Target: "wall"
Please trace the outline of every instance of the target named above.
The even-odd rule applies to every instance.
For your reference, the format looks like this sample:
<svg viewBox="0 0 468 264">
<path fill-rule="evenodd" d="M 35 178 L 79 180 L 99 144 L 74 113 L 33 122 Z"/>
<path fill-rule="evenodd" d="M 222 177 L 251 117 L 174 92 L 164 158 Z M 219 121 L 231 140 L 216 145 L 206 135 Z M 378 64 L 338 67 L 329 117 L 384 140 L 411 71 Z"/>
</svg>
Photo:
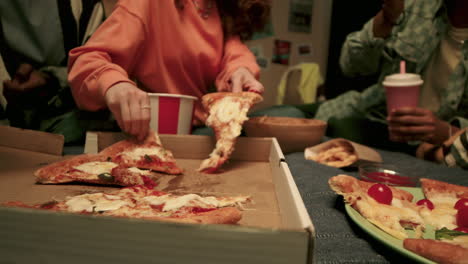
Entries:
<svg viewBox="0 0 468 264">
<path fill-rule="evenodd" d="M 301 62 L 314 62 L 319 64 L 322 77 L 324 78 L 326 74 L 328 55 L 328 47 L 330 31 L 330 22 L 332 6 L 332 0 L 313 0 L 311 27 L 311 33 L 297 33 L 288 31 L 288 17 L 290 4 L 290 0 L 272 0 L 273 5 L 272 12 L 272 19 L 274 36 L 266 38 L 254 40 L 247 42 L 248 47 L 261 47 L 266 58 L 270 58 L 270 62 L 266 69 L 262 69 L 260 81 L 264 84 L 266 90 L 264 94 L 264 101 L 255 108 L 262 108 L 276 104 L 277 87 L 283 73 L 290 66 L 296 65 Z M 274 41 L 276 39 L 291 41 L 292 45 L 290 61 L 289 66 L 274 63 L 270 63 L 273 55 Z M 310 56 L 300 57 L 297 53 L 297 45 L 308 44 L 313 48 Z"/>
</svg>

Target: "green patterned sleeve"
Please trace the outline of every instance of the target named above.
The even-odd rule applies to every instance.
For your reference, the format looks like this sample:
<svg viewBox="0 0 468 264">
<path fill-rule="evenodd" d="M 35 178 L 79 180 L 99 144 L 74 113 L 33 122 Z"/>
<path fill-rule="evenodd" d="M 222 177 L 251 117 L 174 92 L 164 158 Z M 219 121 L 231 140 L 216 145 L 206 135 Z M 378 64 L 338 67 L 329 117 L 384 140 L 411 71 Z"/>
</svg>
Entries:
<svg viewBox="0 0 468 264">
<path fill-rule="evenodd" d="M 445 159 L 447 166 L 452 167 L 460 167 L 466 169 L 468 169 L 468 153 L 467 155 L 468 147 L 468 137 L 467 130 L 465 130 L 454 142 L 450 147 Z"/>
<path fill-rule="evenodd" d="M 342 47 L 339 63 L 344 74 L 351 77 L 359 75 L 370 75 L 375 73 L 379 69 L 379 65 L 382 53 L 386 40 L 382 38 L 375 38 L 373 35 L 373 19 L 370 19 L 360 31 L 350 33 L 347 37 Z"/>
</svg>

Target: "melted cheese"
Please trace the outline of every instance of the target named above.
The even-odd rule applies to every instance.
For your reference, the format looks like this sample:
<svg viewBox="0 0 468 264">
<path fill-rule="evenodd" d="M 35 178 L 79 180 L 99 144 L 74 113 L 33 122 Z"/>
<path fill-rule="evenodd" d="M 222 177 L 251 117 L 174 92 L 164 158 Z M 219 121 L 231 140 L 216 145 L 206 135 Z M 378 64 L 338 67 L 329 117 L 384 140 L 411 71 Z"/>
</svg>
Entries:
<svg viewBox="0 0 468 264">
<path fill-rule="evenodd" d="M 222 207 L 231 206 L 248 200 L 248 197 L 244 196 L 228 198 L 220 199 L 211 196 L 209 197 L 202 197 L 196 194 L 188 194 L 183 196 L 173 197 L 169 195 L 159 196 L 149 196 L 142 199 L 146 201 L 152 205 L 159 205 L 164 204 L 162 211 L 175 211 L 185 206 L 193 206 L 205 208 L 218 208 Z"/>
<path fill-rule="evenodd" d="M 147 170 L 143 170 L 136 167 L 131 167 L 127 169 L 129 170 L 128 171 L 135 173 L 141 174 L 144 175 L 150 175 L 152 174 L 151 171 Z"/>
<path fill-rule="evenodd" d="M 162 161 L 166 161 L 167 159 L 167 152 L 164 148 L 160 147 L 153 147 L 149 148 L 135 148 L 134 150 L 122 153 L 127 157 L 127 158 L 135 160 L 139 160 L 147 155 L 150 156 L 155 156 L 159 157 Z"/>
<path fill-rule="evenodd" d="M 97 175 L 105 173 L 110 173 L 112 169 L 118 166 L 118 164 L 111 162 L 101 162 L 95 161 L 97 162 L 92 162 L 84 163 L 80 165 L 74 167 L 75 169 L 91 174 L 98 176 Z"/>
<path fill-rule="evenodd" d="M 107 211 L 116 210 L 128 204 L 128 202 L 120 199 L 120 197 L 116 196 L 109 195 L 105 195 L 101 193 L 97 193 L 95 194 L 86 194 L 78 196 L 73 197 L 65 203 L 68 207 L 68 211 L 75 212 L 84 212 L 82 211 L 88 212 Z"/>
<path fill-rule="evenodd" d="M 424 224 L 422 219 L 417 211 L 407 207 L 403 206 L 403 202 L 395 198 L 392 201 L 392 205 L 387 205 L 378 203 L 372 198 L 364 196 L 356 200 L 356 206 L 361 214 L 372 223 L 374 224 L 388 233 L 399 239 L 403 239 L 408 237 L 400 221 L 421 225 L 423 229 Z"/>
<path fill-rule="evenodd" d="M 457 227 L 456 222 L 456 216 L 457 210 L 453 208 L 455 204 L 459 199 L 455 197 L 445 196 L 439 196 L 437 197 L 433 197 L 429 200 L 434 204 L 434 210 L 429 210 L 428 208 L 424 207 L 421 208 L 420 211 L 421 216 L 423 217 L 426 223 L 431 225 L 438 229 L 445 227 L 449 229 L 454 229 Z"/>
<path fill-rule="evenodd" d="M 236 101 L 229 97 L 224 97 L 211 107 L 210 111 L 210 115 L 216 116 L 216 117 L 218 121 L 223 123 L 227 123 L 238 118 L 239 114 L 239 110 L 241 106 L 240 102 Z"/>
</svg>

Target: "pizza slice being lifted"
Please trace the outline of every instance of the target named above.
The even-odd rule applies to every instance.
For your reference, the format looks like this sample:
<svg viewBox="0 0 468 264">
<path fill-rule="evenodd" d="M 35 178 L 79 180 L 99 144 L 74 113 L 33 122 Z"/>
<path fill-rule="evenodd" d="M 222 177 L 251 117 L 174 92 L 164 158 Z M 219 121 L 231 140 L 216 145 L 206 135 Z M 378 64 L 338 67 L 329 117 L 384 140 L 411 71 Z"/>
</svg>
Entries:
<svg viewBox="0 0 468 264">
<path fill-rule="evenodd" d="M 5 203 L 6 206 L 42 209 L 73 213 L 120 217 L 167 221 L 175 222 L 209 224 L 235 224 L 242 218 L 241 205 L 250 201 L 250 196 L 223 196 L 219 197 L 213 196 L 204 197 L 197 194 L 174 194 L 152 190 L 143 186 L 136 186 L 123 188 L 116 191 L 89 193 L 67 197 L 66 199 L 58 201 L 52 201 L 45 203 L 34 205 L 28 205 L 21 202 L 11 202 Z"/>
<path fill-rule="evenodd" d="M 234 150 L 235 143 L 237 138 L 241 133 L 243 123 L 248 120 L 247 113 L 253 105 L 263 100 L 262 96 L 253 92 L 242 92 L 238 93 L 228 92 L 219 92 L 215 93 L 210 93 L 202 97 L 202 103 L 209 114 L 205 124 L 213 129 L 216 137 L 216 146 L 207 159 L 203 160 L 198 170 L 208 173 L 214 173 L 218 171 L 220 167 L 227 161 Z"/>
<path fill-rule="evenodd" d="M 161 172 L 169 174 L 180 174 L 184 171 L 178 167 L 172 154 L 169 150 L 165 150 L 162 145 L 157 134 L 152 132 L 141 144 L 133 139 L 128 139 L 120 141 L 106 148 L 97 154 L 84 154 L 76 156 L 44 166 L 35 171 L 36 182 L 44 184 L 52 184 L 74 182 L 80 182 L 98 184 L 129 186 L 140 185 L 153 186 L 157 183 L 153 180 L 156 176 L 153 172 Z"/>
</svg>

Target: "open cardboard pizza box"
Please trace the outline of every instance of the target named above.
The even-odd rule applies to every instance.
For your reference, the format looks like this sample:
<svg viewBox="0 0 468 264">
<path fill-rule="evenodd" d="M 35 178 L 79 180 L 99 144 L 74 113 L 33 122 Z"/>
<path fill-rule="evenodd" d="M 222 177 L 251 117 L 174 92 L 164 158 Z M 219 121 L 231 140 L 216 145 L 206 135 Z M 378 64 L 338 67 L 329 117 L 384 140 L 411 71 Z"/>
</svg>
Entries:
<svg viewBox="0 0 468 264">
<path fill-rule="evenodd" d="M 186 170 L 183 176 L 166 176 L 157 188 L 167 191 L 218 195 L 250 194 L 253 201 L 243 212 L 243 218 L 238 225 L 206 225 L 186 224 L 95 216 L 89 216 L 19 208 L 0 207 L 0 259 L 6 263 L 81 263 L 85 262 L 114 263 L 280 263 L 312 263 L 315 231 L 276 139 L 272 138 L 239 138 L 231 160 L 223 173 L 210 175 L 196 172 L 201 160 L 207 157 L 215 143 L 214 139 L 206 136 L 183 135 L 160 135 L 164 147 L 172 151 L 179 165 Z M 46 133 L 0 126 L 0 203 L 15 200 L 31 203 L 45 202 L 90 190 L 104 191 L 116 187 L 71 184 L 57 185 L 35 185 L 33 173 L 37 168 L 51 162 L 65 158 L 61 154 L 63 150 L 63 137 Z M 88 153 L 96 152 L 125 137 L 119 133 L 89 132 L 84 150 Z"/>
</svg>

